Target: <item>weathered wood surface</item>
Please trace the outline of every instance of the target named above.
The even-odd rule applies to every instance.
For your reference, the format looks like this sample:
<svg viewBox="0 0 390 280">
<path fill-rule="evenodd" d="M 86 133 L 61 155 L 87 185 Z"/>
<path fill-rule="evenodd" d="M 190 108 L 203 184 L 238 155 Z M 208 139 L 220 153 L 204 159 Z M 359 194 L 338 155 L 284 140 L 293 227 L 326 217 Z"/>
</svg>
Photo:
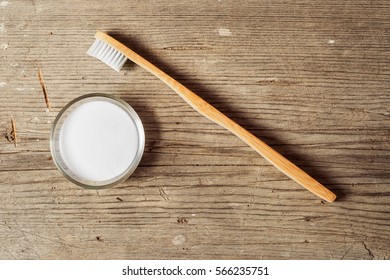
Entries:
<svg viewBox="0 0 390 280">
<path fill-rule="evenodd" d="M 81 1 L 8 0 L 0 2 L 0 130 L 0 259 L 153 259 L 157 258 L 212 259 L 252 258 L 257 259 L 388 259 L 390 255 L 390 62 L 390 5 L 388 1 L 164 1 L 114 1 L 120 3 Z M 84 190 L 70 183 L 56 169 L 49 152 L 49 132 L 55 116 L 64 105 L 75 97 L 92 92 L 106 92 L 125 99 L 139 112 L 146 130 L 146 150 L 140 166 L 129 180 L 114 188 L 98 191 Z M 127 64 L 119 74 L 84 53 L 92 43 L 95 29 L 106 31 L 130 46 L 265 141 L 337 194 L 338 198 L 333 204 L 325 203 L 283 175 L 238 139 L 198 114 L 162 83 L 139 67 Z M 48 113 L 38 79 L 38 66 L 42 69 L 52 108 Z M 4 137 L 11 129 L 10 117 L 15 120 L 19 138 L 17 148 Z"/>
</svg>

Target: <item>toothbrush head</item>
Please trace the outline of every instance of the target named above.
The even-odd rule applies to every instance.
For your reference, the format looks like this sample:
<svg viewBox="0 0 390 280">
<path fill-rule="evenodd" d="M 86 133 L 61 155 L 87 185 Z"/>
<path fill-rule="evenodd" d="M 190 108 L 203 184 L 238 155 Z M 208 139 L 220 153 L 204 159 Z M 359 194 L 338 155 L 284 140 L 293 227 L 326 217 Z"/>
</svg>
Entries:
<svg viewBox="0 0 390 280">
<path fill-rule="evenodd" d="M 115 70 L 119 72 L 120 70 L 127 60 L 127 57 L 121 52 L 113 46 L 108 43 L 100 36 L 102 32 L 98 32 L 95 37 L 97 37 L 95 41 L 92 45 L 87 52 L 87 54 L 100 60 Z M 103 34 L 107 36 L 109 35 Z"/>
</svg>

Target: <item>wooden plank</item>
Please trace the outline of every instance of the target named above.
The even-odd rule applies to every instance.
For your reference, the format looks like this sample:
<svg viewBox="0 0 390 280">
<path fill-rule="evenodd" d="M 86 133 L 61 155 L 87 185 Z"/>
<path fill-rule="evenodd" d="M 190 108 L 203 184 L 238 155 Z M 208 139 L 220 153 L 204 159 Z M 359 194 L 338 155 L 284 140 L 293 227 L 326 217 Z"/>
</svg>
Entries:
<svg viewBox="0 0 390 280">
<path fill-rule="evenodd" d="M 31 1 L 13 0 L 0 8 L 0 129 L 3 135 L 0 139 L 0 259 L 159 259 L 163 258 L 216 259 L 388 259 L 390 254 L 390 167 L 390 83 L 389 79 L 390 5 L 385 1 L 213 1 L 183 2 L 179 1 L 99 3 L 92 7 L 89 1 Z M 114 188 L 97 191 L 84 190 L 68 182 L 56 169 L 50 155 L 49 138 L 51 125 L 60 109 L 74 97 L 93 92 L 106 92 L 122 98 L 135 108 L 143 121 L 146 134 L 146 149 L 140 166 L 129 180 Z M 339 198 L 334 204 L 324 203 L 279 172 L 233 135 L 199 115 L 162 83 L 140 68 L 128 63 L 119 74 L 84 53 L 91 44 L 96 29 L 107 31 L 157 65 L 295 163 L 337 194 Z M 38 66 L 42 71 L 52 108 L 48 113 L 38 78 Z M 19 140 L 17 148 L 4 136 L 11 131 L 10 117 L 16 122 Z"/>
</svg>

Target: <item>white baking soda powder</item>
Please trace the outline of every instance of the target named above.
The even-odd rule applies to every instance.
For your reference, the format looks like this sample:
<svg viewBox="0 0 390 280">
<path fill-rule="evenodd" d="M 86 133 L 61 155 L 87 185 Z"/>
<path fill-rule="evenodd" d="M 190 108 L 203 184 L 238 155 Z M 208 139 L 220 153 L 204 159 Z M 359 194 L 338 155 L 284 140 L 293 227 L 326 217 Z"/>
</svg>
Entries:
<svg viewBox="0 0 390 280">
<path fill-rule="evenodd" d="M 84 180 L 99 181 L 104 181 L 112 179 L 124 173 L 132 163 L 135 158 L 137 153 L 139 137 L 136 125 L 133 120 L 126 111 L 119 106 L 110 102 L 96 100 L 81 104 L 67 116 L 61 128 L 59 136 L 59 148 L 61 156 L 68 169 L 78 177 Z"/>
</svg>

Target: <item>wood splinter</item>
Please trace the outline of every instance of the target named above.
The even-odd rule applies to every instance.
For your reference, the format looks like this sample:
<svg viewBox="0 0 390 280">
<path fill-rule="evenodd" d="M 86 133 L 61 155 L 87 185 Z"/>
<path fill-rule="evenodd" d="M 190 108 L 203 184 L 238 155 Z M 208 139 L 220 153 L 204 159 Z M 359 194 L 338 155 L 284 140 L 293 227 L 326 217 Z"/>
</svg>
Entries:
<svg viewBox="0 0 390 280">
<path fill-rule="evenodd" d="M 13 140 L 15 148 L 17 145 L 17 135 L 16 126 L 14 121 L 12 117 L 11 119 L 11 123 L 12 129 L 11 133 Z"/>
<path fill-rule="evenodd" d="M 51 106 L 48 95 L 45 83 L 43 79 L 42 71 L 41 70 L 39 66 L 38 69 L 38 78 L 43 92 L 47 109 L 50 110 L 51 108 Z"/>
</svg>

